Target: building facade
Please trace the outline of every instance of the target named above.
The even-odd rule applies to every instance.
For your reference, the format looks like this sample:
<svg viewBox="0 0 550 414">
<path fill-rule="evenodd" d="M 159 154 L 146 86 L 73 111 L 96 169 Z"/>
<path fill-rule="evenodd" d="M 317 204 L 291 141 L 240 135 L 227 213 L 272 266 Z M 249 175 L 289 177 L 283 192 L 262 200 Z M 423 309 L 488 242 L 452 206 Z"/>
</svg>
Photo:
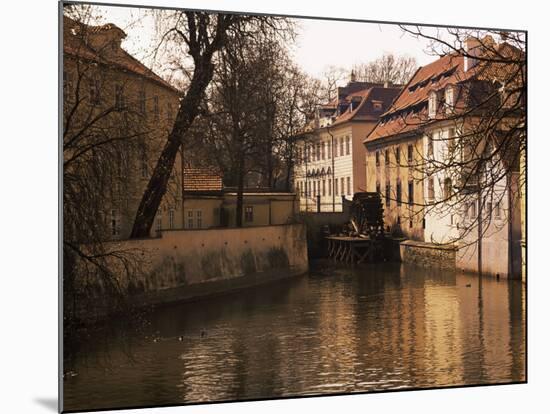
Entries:
<svg viewBox="0 0 550 414">
<path fill-rule="evenodd" d="M 63 20 L 63 104 L 64 126 L 63 135 L 65 190 L 69 191 L 71 172 L 81 170 L 87 155 L 96 152 L 94 162 L 105 162 L 101 166 L 103 182 L 97 183 L 96 190 L 105 193 L 104 203 L 99 206 L 106 239 L 123 239 L 129 236 L 138 206 L 157 160 L 172 127 L 179 106 L 180 92 L 125 51 L 120 44 L 126 36 L 123 30 L 112 24 L 97 26 L 84 24 L 65 16 Z M 184 220 L 182 205 L 182 161 L 181 153 L 177 157 L 167 191 L 155 219 L 156 226 L 151 231 L 151 236 L 155 235 L 159 226 L 165 228 L 182 228 Z"/>
<path fill-rule="evenodd" d="M 512 151 L 517 157 L 517 151 L 499 149 L 499 136 L 509 134 L 509 117 L 505 114 L 491 131 L 486 133 L 485 124 L 504 112 L 499 76 L 504 72 L 492 69 L 494 64 L 472 58 L 481 43 L 479 39 L 469 39 L 466 48 L 471 56 L 449 54 L 419 69 L 397 97 L 389 110 L 383 114 L 378 124 L 364 141 L 367 152 L 367 190 L 380 192 L 385 199 L 385 224 L 394 234 L 437 245 L 452 245 L 456 247 L 456 266 L 461 269 L 495 275 L 517 277 L 521 272 L 521 210 L 518 186 L 519 162 L 509 160 Z M 483 38 L 488 50 L 501 50 L 506 46 L 498 45 L 490 38 Z"/>
<path fill-rule="evenodd" d="M 375 126 L 379 117 L 389 106 L 399 91 L 399 87 L 363 82 L 356 82 L 351 80 L 346 87 L 338 87 L 338 97 L 331 102 L 318 108 L 316 115 L 304 133 L 297 138 L 297 147 L 296 162 L 293 172 L 293 180 L 296 193 L 299 194 L 300 211 L 342 212 L 342 198 L 352 199 L 354 192 L 365 191 L 366 186 L 365 173 L 365 149 L 362 143 L 363 139 Z"/>
</svg>

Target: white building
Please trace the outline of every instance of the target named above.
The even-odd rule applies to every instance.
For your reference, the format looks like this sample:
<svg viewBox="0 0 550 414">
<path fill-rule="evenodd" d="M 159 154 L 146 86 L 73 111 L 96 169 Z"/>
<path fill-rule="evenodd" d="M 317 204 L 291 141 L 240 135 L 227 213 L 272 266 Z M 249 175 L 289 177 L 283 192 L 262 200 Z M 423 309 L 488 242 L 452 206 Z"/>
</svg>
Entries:
<svg viewBox="0 0 550 414">
<path fill-rule="evenodd" d="M 385 223 L 388 228 L 401 228 L 404 235 L 412 239 L 437 245 L 452 244 L 457 248 L 456 265 L 462 269 L 496 275 L 517 277 L 521 270 L 521 245 L 520 192 L 518 188 L 519 160 L 512 160 L 510 152 L 497 149 L 500 134 L 508 134 L 507 121 L 504 117 L 487 135 L 484 125 L 490 119 L 489 115 L 502 112 L 503 98 L 499 96 L 498 71 L 492 67 L 493 63 L 480 64 L 478 60 L 455 54 L 449 54 L 419 69 L 392 104 L 391 108 L 382 115 L 379 123 L 365 141 L 368 162 L 367 189 L 374 192 L 383 179 L 385 186 L 384 196 L 386 200 Z M 415 197 L 406 210 L 410 213 L 404 221 L 401 185 L 405 180 L 419 188 L 421 197 Z M 480 40 L 472 39 L 472 44 L 466 46 L 472 55 Z M 406 145 L 409 149 L 405 162 L 398 156 Z M 381 172 L 380 154 L 384 155 L 385 175 Z M 494 42 L 487 37 L 484 42 Z"/>
<path fill-rule="evenodd" d="M 338 88 L 338 97 L 331 102 L 318 108 L 315 119 L 312 120 L 310 126 L 298 139 L 296 163 L 293 174 L 295 188 L 300 197 L 300 211 L 338 212 L 342 210 L 342 198 L 352 199 L 354 192 L 366 191 L 365 164 L 365 149 L 362 142 L 375 126 L 379 117 L 389 106 L 399 91 L 400 87 L 362 82 L 350 81 L 347 86 Z"/>
</svg>

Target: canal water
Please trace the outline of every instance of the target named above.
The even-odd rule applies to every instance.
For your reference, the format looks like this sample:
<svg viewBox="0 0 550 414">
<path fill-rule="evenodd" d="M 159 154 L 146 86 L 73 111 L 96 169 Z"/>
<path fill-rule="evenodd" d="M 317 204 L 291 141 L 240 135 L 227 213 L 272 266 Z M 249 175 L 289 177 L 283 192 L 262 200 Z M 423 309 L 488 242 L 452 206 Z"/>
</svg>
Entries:
<svg viewBox="0 0 550 414">
<path fill-rule="evenodd" d="M 520 282 L 485 278 L 448 271 L 433 271 L 394 264 L 357 266 L 353 269 L 320 261 L 308 275 L 200 301 L 166 306 L 145 316 L 144 324 L 138 329 L 122 325 L 99 330 L 82 344 L 75 356 L 65 360 L 64 398 L 66 410 L 142 406 L 338 393 L 390 390 L 473 384 L 489 384 L 525 381 L 525 286 Z"/>
</svg>

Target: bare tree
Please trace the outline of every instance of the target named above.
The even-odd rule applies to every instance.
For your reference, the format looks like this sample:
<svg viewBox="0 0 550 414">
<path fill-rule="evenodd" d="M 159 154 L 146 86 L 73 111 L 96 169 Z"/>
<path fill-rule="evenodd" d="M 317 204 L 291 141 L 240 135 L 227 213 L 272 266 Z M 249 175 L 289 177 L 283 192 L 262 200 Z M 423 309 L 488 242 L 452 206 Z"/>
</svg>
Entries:
<svg viewBox="0 0 550 414">
<path fill-rule="evenodd" d="M 101 313 L 107 310 L 121 310 L 126 308 L 125 300 L 128 285 L 120 282 L 122 275 L 126 275 L 126 280 L 131 281 L 139 268 L 138 252 L 131 249 L 123 249 L 106 241 L 119 231 L 119 221 L 105 212 L 124 210 L 127 206 L 127 194 L 133 186 L 127 173 L 135 168 L 136 157 L 141 154 L 148 136 L 151 131 L 134 102 L 112 93 L 115 89 L 111 81 L 112 75 L 110 67 L 96 58 L 101 50 L 92 50 L 88 44 L 88 32 L 92 9 L 86 8 L 70 8 L 70 15 L 80 20 L 64 19 L 63 116 L 62 147 L 63 146 L 63 279 L 65 334 L 75 333 L 69 327 L 76 323 L 92 297 L 98 300 L 96 310 Z M 94 318 L 93 312 L 87 309 L 87 317 Z"/>
<path fill-rule="evenodd" d="M 440 217 L 462 217 L 460 221 L 455 218 L 456 229 L 446 238 L 445 243 L 475 244 L 480 246 L 483 238 L 507 226 L 510 230 L 509 240 L 519 240 L 517 232 L 520 213 L 519 201 L 525 185 L 525 169 L 520 168 L 526 154 L 526 62 L 525 53 L 526 39 L 524 33 L 449 28 L 436 30 L 419 26 L 401 26 L 405 33 L 429 41 L 428 52 L 439 58 L 437 75 L 414 77 L 404 93 L 413 94 L 426 87 L 428 99 L 400 108 L 395 107 L 382 117 L 381 123 L 392 122 L 399 124 L 402 131 L 414 129 L 428 136 L 426 147 L 416 147 L 412 163 L 401 158 L 401 164 L 415 170 L 415 177 L 427 186 L 427 197 L 417 207 L 414 214 L 432 213 Z M 481 269 L 481 249 L 477 248 L 478 260 Z M 442 240 L 431 240 L 438 244 Z M 395 192 L 391 196 L 397 200 Z"/>
<path fill-rule="evenodd" d="M 337 98 L 338 94 L 338 87 L 347 80 L 349 80 L 350 75 L 350 71 L 342 67 L 330 66 L 324 70 L 321 78 L 320 85 L 319 93 L 320 101 L 330 102 Z"/>
<path fill-rule="evenodd" d="M 157 210 L 166 191 L 168 181 L 178 152 L 185 136 L 199 112 L 200 105 L 204 98 L 206 90 L 214 74 L 215 69 L 214 56 L 227 45 L 229 40 L 233 41 L 238 36 L 253 36 L 261 32 L 279 30 L 278 23 L 284 20 L 273 17 L 251 16 L 231 14 L 215 14 L 203 12 L 177 11 L 168 13 L 172 15 L 164 18 L 170 25 L 164 32 L 160 41 L 178 45 L 182 51 L 181 62 L 186 61 L 191 57 L 193 64 L 192 75 L 178 111 L 173 128 L 162 151 L 143 196 L 137 212 L 131 236 L 133 238 L 146 236 L 150 230 Z"/>
<path fill-rule="evenodd" d="M 387 83 L 399 85 L 407 83 L 417 69 L 417 60 L 413 57 L 404 55 L 398 56 L 391 53 L 384 53 L 381 57 L 371 62 L 354 65 L 353 70 L 357 81 L 379 83 Z"/>
</svg>

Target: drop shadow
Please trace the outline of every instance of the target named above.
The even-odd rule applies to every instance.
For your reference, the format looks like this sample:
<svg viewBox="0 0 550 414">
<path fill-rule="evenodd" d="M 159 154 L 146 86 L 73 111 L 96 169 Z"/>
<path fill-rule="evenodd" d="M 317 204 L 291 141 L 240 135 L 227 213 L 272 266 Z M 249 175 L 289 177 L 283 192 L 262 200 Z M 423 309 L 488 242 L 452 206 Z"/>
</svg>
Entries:
<svg viewBox="0 0 550 414">
<path fill-rule="evenodd" d="M 58 399 L 56 398 L 35 398 L 34 401 L 38 404 L 54 412 L 58 412 Z"/>
</svg>

